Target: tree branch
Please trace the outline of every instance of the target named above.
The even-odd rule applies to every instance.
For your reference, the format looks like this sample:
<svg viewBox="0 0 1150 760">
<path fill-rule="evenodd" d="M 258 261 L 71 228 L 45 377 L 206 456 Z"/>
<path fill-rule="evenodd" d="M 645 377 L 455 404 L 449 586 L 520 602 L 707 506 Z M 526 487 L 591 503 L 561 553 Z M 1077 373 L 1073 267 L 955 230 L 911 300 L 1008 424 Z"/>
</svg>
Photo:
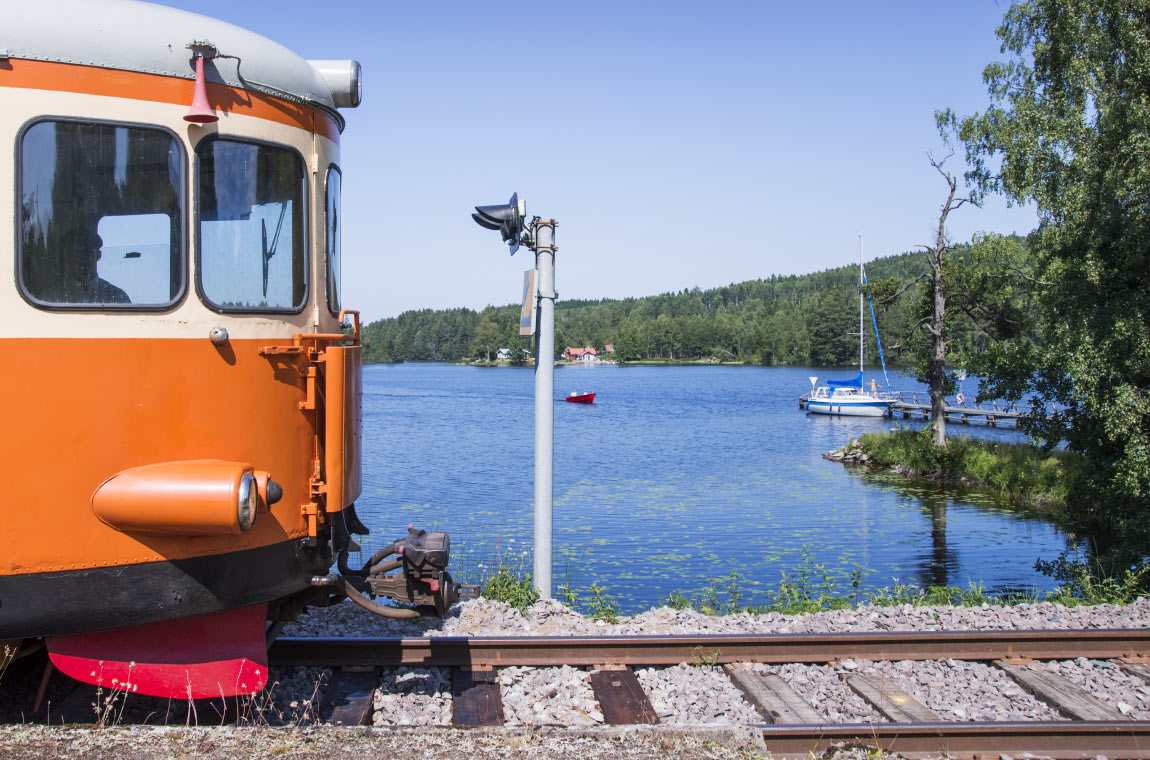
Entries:
<svg viewBox="0 0 1150 760">
<path fill-rule="evenodd" d="M 999 339 L 989 331 L 986 327 L 981 324 L 968 307 L 961 304 L 954 304 L 966 314 L 980 331 L 995 343 L 999 342 Z"/>
<path fill-rule="evenodd" d="M 1028 275 L 1019 268 L 1013 266 L 1002 264 L 1003 268 L 1013 272 L 1025 280 L 1034 284 L 1047 287 L 1053 286 L 1055 283 L 1037 279 Z M 1006 279 L 1005 275 L 994 274 L 992 273 L 987 276 L 998 279 Z"/>
<path fill-rule="evenodd" d="M 948 305 L 954 299 L 964 299 L 971 307 L 979 310 L 989 317 L 995 315 L 986 305 L 969 294 L 965 292 L 948 292 L 947 297 Z M 1014 324 L 1020 324 L 1015 320 L 1005 320 Z M 961 304 L 957 305 L 961 308 Z"/>
<path fill-rule="evenodd" d="M 891 302 L 911 287 L 925 278 L 929 274 L 925 272 L 913 280 L 908 282 L 899 288 L 895 293 L 888 297 L 877 302 L 880 305 L 885 305 Z"/>
<path fill-rule="evenodd" d="M 952 203 L 951 210 L 955 210 L 968 203 L 977 207 L 981 208 L 981 204 L 971 198 L 967 197 L 957 199 Z"/>
<path fill-rule="evenodd" d="M 912 332 L 920 326 L 926 326 L 928 330 L 931 334 L 935 334 L 933 328 L 929 323 L 932 318 L 933 317 L 929 315 L 920 319 L 912 326 L 908 332 Z"/>
</svg>

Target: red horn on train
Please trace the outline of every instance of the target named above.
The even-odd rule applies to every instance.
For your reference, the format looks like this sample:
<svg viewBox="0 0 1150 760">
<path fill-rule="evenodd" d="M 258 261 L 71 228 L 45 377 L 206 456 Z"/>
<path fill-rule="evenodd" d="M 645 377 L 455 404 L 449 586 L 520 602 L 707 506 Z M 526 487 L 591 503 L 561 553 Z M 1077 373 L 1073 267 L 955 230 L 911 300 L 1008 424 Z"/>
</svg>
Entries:
<svg viewBox="0 0 1150 760">
<path fill-rule="evenodd" d="M 195 56 L 196 73 L 194 94 L 189 112 L 183 117 L 186 121 L 199 124 L 212 123 L 218 121 L 218 116 L 211 107 L 207 95 L 203 53 L 197 52 Z"/>
</svg>

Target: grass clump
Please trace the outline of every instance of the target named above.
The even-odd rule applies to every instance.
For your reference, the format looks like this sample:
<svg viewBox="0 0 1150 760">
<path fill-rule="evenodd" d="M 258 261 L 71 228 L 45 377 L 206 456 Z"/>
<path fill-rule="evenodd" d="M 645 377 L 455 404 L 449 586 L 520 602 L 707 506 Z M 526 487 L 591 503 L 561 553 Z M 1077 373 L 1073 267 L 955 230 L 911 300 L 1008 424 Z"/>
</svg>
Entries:
<svg viewBox="0 0 1150 760">
<path fill-rule="evenodd" d="M 539 594 L 533 582 L 530 572 L 517 572 L 506 566 L 501 566 L 496 568 L 483 584 L 481 590 L 481 595 L 486 598 L 503 602 L 522 611 L 539 599 Z"/>
<path fill-rule="evenodd" d="M 2 646 L 0 650 L 0 681 L 8 667 L 15 659 L 20 649 L 20 640 L 6 640 L 1 642 Z"/>
<path fill-rule="evenodd" d="M 589 589 L 590 597 L 589 603 L 590 615 L 593 619 L 613 624 L 618 622 L 617 608 L 614 599 L 607 595 L 605 590 L 596 583 L 592 583 Z"/>
<path fill-rule="evenodd" d="M 693 609 L 707 615 L 728 615 L 746 612 L 757 614 L 776 612 L 784 614 L 804 614 L 827 610 L 848 608 L 858 603 L 862 570 L 858 569 L 848 575 L 839 576 L 815 561 L 808 547 L 803 547 L 800 562 L 793 572 L 782 571 L 776 590 L 757 593 L 753 601 L 743 587 L 743 576 L 734 569 L 724 578 L 711 580 L 707 588 L 698 595 L 691 597 L 679 591 L 674 591 L 663 601 L 663 605 L 676 609 Z M 842 581 L 850 584 L 851 592 L 841 588 Z"/>
<path fill-rule="evenodd" d="M 490 564 L 482 563 L 475 564 L 475 572 L 479 575 L 477 583 L 480 587 L 480 594 L 485 598 L 506 603 L 522 612 L 540 598 L 539 592 L 535 587 L 531 573 L 526 570 L 528 555 L 526 551 L 515 552 L 513 538 L 504 549 L 500 550 L 497 543 L 495 556 Z"/>
<path fill-rule="evenodd" d="M 913 584 L 897 584 L 876 590 L 867 594 L 866 601 L 873 606 L 884 607 L 909 605 L 914 606 L 952 606 L 975 607 L 985 604 L 1008 605 L 1037 601 L 1034 596 L 1022 594 L 1003 594 L 993 595 L 986 593 L 982 584 L 971 582 L 966 589 L 955 586 L 930 586 L 923 588 Z"/>
<path fill-rule="evenodd" d="M 949 438 L 945 450 L 933 445 L 929 426 L 916 430 L 900 429 L 887 433 L 867 433 L 860 438 L 859 444 L 872 463 L 909 476 L 954 482 L 1011 499 L 1038 505 L 1065 506 L 1078 484 L 1085 466 L 1081 455 L 1064 451 L 1047 451 L 1030 444 L 1012 444 L 961 437 Z"/>
<path fill-rule="evenodd" d="M 850 609 L 866 605 L 878 607 L 915 606 L 956 606 L 973 607 L 989 604 L 1006 606 L 1039 601 L 1036 595 L 1015 593 L 989 594 L 981 584 L 972 583 L 966 588 L 954 586 L 929 586 L 924 588 L 914 584 L 899 583 L 865 592 L 857 588 L 862 570 L 856 570 L 848 576 L 833 578 L 828 574 L 813 576 L 800 570 L 792 575 L 784 574 L 776 590 L 766 592 L 766 601 L 739 605 L 737 597 L 729 593 L 716 604 L 713 589 L 730 588 L 729 583 L 713 583 L 710 589 L 693 599 L 674 591 L 663 604 L 676 609 L 693 609 L 708 615 L 722 615 L 742 613 L 762 614 L 772 612 L 788 615 L 801 615 L 833 610 Z M 848 581 L 853 588 L 849 591 L 840 588 L 840 581 Z"/>
<path fill-rule="evenodd" d="M 861 567 L 848 576 L 853 592 L 840 594 L 838 587 L 846 578 L 832 574 L 824 565 L 814 562 L 808 548 L 804 547 L 798 568 L 791 576 L 784 570 L 767 610 L 787 614 L 801 614 L 833 609 L 844 609 L 858 604 L 858 596 L 862 573 Z"/>
<path fill-rule="evenodd" d="M 984 605 L 1011 606 L 1045 601 L 1069 606 L 1107 604 L 1127 605 L 1150 593 L 1150 561 L 1122 565 L 1120 561 L 1092 559 L 1088 561 L 1065 555 L 1053 561 L 1037 560 L 1035 568 L 1058 581 L 1057 589 L 1043 594 L 1037 591 L 1011 591 L 991 593 L 980 583 L 970 582 L 966 588 L 955 586 L 922 586 L 897 582 L 893 585 L 867 591 L 861 590 L 862 568 L 846 573 L 835 573 L 815 561 L 808 548 L 804 546 L 800 562 L 792 572 L 783 571 L 775 589 L 760 593 L 761 598 L 748 602 L 741 585 L 743 576 L 733 570 L 726 578 L 713 580 L 703 592 L 693 597 L 675 590 L 661 603 L 674 609 L 692 609 L 707 615 L 726 615 L 746 612 L 760 614 L 771 612 L 796 615 L 863 606 L 890 607 L 910 605 L 916 607 L 946 606 L 959 607 L 978 607 Z"/>
</svg>

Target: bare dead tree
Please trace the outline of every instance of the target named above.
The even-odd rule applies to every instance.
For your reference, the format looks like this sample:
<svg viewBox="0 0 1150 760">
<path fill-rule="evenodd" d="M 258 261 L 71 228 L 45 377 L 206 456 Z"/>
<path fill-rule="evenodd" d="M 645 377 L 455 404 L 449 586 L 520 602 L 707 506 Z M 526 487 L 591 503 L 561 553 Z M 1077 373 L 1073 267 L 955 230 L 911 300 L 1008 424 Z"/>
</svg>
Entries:
<svg viewBox="0 0 1150 760">
<path fill-rule="evenodd" d="M 936 160 L 932 153 L 928 152 L 929 162 L 946 182 L 948 187 L 948 195 L 941 207 L 936 238 L 933 246 L 920 245 L 925 251 L 930 267 L 929 278 L 933 296 L 933 307 L 929 319 L 925 318 L 920 322 L 931 336 L 931 350 L 928 375 L 931 401 L 931 418 L 932 440 L 935 446 L 945 449 L 946 439 L 945 393 L 947 384 L 945 366 L 947 345 L 944 330 L 944 320 L 947 304 L 947 294 L 943 277 L 943 266 L 947 254 L 956 248 L 947 237 L 945 226 L 950 213 L 966 204 L 979 205 L 969 197 L 956 198 L 957 180 L 943 165 L 953 152 L 941 160 Z"/>
</svg>

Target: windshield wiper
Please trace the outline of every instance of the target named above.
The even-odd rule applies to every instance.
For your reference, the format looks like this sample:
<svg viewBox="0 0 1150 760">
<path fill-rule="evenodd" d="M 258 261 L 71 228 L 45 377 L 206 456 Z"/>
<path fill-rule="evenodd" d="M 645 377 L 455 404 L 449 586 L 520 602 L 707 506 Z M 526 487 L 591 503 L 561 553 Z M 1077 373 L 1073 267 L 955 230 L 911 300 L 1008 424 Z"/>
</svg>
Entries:
<svg viewBox="0 0 1150 760">
<path fill-rule="evenodd" d="M 270 260 L 275 254 L 283 223 L 287 206 L 286 202 L 281 205 L 281 209 L 273 238 L 269 249 L 267 237 L 266 219 L 261 219 L 261 228 L 262 238 L 261 242 L 262 250 L 262 275 L 263 295 L 266 299 L 267 293 L 269 264 Z"/>
</svg>

